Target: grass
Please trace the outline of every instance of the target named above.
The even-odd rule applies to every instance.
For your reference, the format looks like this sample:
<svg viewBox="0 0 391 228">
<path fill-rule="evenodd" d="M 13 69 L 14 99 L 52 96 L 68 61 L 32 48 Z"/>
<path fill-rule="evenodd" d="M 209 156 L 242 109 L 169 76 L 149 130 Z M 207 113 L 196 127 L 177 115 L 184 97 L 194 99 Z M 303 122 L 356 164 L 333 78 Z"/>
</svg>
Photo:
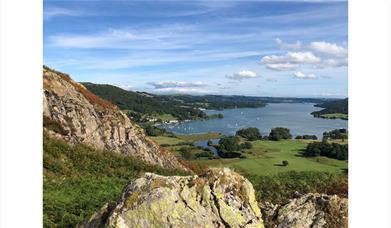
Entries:
<svg viewBox="0 0 391 228">
<path fill-rule="evenodd" d="M 253 144 L 253 148 L 245 151 L 242 153 L 247 157 L 244 159 L 237 158 L 231 159 L 200 160 L 191 161 L 196 165 L 206 165 L 212 167 L 229 167 L 243 171 L 251 175 L 255 175 L 259 176 L 266 175 L 273 175 L 284 172 L 293 171 L 314 171 L 327 172 L 339 174 L 343 172 L 343 169 L 347 169 L 348 165 L 348 161 L 341 161 L 325 157 L 309 158 L 303 157 L 299 154 L 301 150 L 305 149 L 308 143 L 307 140 L 295 140 L 273 141 L 264 140 L 251 142 Z M 282 161 L 287 160 L 290 164 L 287 166 L 282 166 Z"/>
<path fill-rule="evenodd" d="M 188 175 L 188 173 L 180 170 L 170 169 L 166 169 L 156 166 L 147 164 L 141 161 L 122 155 L 107 151 L 96 150 L 81 144 L 71 146 L 61 140 L 51 138 L 44 134 L 43 148 L 44 152 L 43 157 L 44 170 L 43 179 L 43 217 L 44 227 L 74 227 L 81 222 L 88 218 L 97 210 L 107 203 L 115 201 L 120 195 L 126 184 L 146 172 L 153 172 L 162 175 Z"/>
<path fill-rule="evenodd" d="M 338 113 L 333 113 L 329 114 L 324 114 L 320 115 L 320 118 L 333 119 L 348 119 L 348 114 Z"/>
<path fill-rule="evenodd" d="M 183 135 L 178 135 L 178 139 L 179 138 L 185 141 L 189 141 L 193 142 L 202 140 L 206 140 L 220 138 L 224 135 L 223 134 L 216 132 L 212 132 L 210 133 L 201 134 Z"/>
<path fill-rule="evenodd" d="M 181 155 L 180 149 L 184 147 L 186 147 L 190 149 L 191 153 L 195 154 L 201 152 L 201 150 L 194 146 L 193 143 L 197 141 L 213 139 L 220 138 L 223 136 L 221 133 L 215 133 L 211 132 L 213 133 L 198 134 L 186 135 L 178 135 L 174 137 L 164 136 L 150 136 L 150 138 L 157 142 L 159 144 L 163 146 L 167 149 L 172 153 L 179 156 Z"/>
<path fill-rule="evenodd" d="M 176 137 L 162 136 L 151 136 L 150 138 L 162 145 L 174 145 L 182 143 L 193 143 L 197 141 L 213 139 L 220 138 L 223 136 L 221 133 L 216 133 L 212 132 L 212 133 L 199 134 L 185 135 L 177 135 Z"/>
</svg>

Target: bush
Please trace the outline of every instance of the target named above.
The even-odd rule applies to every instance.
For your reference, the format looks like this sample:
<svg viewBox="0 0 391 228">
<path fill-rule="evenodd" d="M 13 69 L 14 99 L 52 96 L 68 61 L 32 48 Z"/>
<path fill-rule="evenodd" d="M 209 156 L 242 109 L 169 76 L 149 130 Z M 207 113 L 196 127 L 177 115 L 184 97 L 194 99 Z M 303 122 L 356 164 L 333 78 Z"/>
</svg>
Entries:
<svg viewBox="0 0 391 228">
<path fill-rule="evenodd" d="M 269 139 L 272 140 L 277 141 L 285 139 L 291 139 L 292 137 L 291 133 L 290 135 L 290 130 L 287 128 L 278 127 L 276 128 L 271 129 L 271 131 L 269 135 Z"/>
<path fill-rule="evenodd" d="M 323 138 L 324 140 L 331 139 L 340 139 L 344 140 L 348 138 L 348 133 L 346 129 L 336 129 L 328 132 L 324 132 L 323 134 Z"/>
<path fill-rule="evenodd" d="M 285 161 L 282 161 L 282 165 L 284 166 L 288 166 L 289 162 L 287 160 L 283 160 Z"/>
<path fill-rule="evenodd" d="M 321 141 L 323 142 L 315 142 L 308 144 L 304 152 L 303 151 L 303 155 L 308 157 L 323 156 L 340 160 L 347 160 L 348 158 L 348 146 L 347 144 L 343 144 L 333 143 L 331 144 L 325 141 Z"/>
<path fill-rule="evenodd" d="M 303 136 L 299 135 L 295 137 L 295 139 L 299 139 L 312 140 L 316 140 L 318 139 L 316 135 L 301 135 Z"/>
<path fill-rule="evenodd" d="M 239 144 L 240 141 L 238 137 L 234 136 L 227 136 L 229 137 L 225 137 L 221 139 L 220 139 L 219 143 L 218 150 L 222 152 L 230 152 L 239 151 L 241 148 Z"/>
<path fill-rule="evenodd" d="M 259 129 L 254 127 L 249 127 L 251 128 L 247 128 L 239 130 L 236 133 L 237 136 L 240 136 L 248 140 L 252 141 L 257 140 L 262 138 L 261 133 L 260 135 Z"/>
</svg>

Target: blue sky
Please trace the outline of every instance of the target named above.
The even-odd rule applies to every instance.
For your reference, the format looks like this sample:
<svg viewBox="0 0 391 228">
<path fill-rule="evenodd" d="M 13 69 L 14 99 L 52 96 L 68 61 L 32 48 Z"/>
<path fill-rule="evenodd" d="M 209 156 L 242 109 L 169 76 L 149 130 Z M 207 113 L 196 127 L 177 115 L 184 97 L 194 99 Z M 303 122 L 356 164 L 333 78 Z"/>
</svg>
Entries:
<svg viewBox="0 0 391 228">
<path fill-rule="evenodd" d="M 218 94 L 237 95 L 308 97 L 346 97 L 348 92 L 347 48 L 348 32 L 347 1 L 288 1 L 284 0 L 274 1 L 253 0 L 249 1 L 220 1 L 216 0 L 204 1 L 199 0 L 191 1 L 95 1 L 56 1 L 44 1 L 44 64 L 69 74 L 75 81 L 112 84 L 126 89 L 159 93 Z"/>
</svg>

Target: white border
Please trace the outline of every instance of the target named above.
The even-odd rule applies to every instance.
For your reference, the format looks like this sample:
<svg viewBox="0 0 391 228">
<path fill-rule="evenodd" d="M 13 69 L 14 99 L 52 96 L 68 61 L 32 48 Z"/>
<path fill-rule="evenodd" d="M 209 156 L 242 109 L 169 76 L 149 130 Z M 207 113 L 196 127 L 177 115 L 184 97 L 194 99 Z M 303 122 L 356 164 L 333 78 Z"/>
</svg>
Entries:
<svg viewBox="0 0 391 228">
<path fill-rule="evenodd" d="M 0 0 L 0 123 L 0 227 L 42 227 L 42 89 L 42 0 Z M 391 111 L 390 107 L 391 89 L 391 37 L 390 33 L 391 23 L 391 3 L 387 0 L 349 0 L 349 58 L 350 136 L 349 183 L 350 187 L 349 210 L 350 227 L 391 227 L 391 187 L 390 183 L 391 165 Z"/>
<path fill-rule="evenodd" d="M 390 212 L 391 199 L 390 177 L 391 171 L 390 167 L 391 155 L 390 145 L 391 139 L 390 129 L 391 125 L 390 99 L 391 75 L 391 38 L 390 33 L 391 23 L 391 3 L 387 0 L 349 0 L 349 7 L 349 109 L 349 143 L 349 203 L 350 227 L 391 227 Z"/>
<path fill-rule="evenodd" d="M 0 182 L 0 227 L 4 228 L 11 227 L 42 227 L 42 106 L 42 0 L 1 0 L 0 7 L 0 97 L 1 112 L 0 117 Z"/>
</svg>

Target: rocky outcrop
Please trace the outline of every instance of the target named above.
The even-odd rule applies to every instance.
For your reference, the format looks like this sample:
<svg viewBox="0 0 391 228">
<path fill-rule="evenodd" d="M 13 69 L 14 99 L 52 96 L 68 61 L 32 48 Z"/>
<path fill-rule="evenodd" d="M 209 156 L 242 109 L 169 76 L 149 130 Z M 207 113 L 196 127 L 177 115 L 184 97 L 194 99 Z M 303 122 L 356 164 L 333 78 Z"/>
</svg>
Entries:
<svg viewBox="0 0 391 228">
<path fill-rule="evenodd" d="M 315 194 L 311 193 L 291 200 L 286 205 L 280 206 L 267 203 L 262 206 L 261 205 L 266 227 L 289 228 L 295 227 L 300 228 L 348 228 L 348 200 L 345 198 L 341 198 L 336 195 Z"/>
<path fill-rule="evenodd" d="M 132 182 L 126 187 L 119 201 L 114 205 L 106 206 L 94 215 L 83 227 L 187 227 L 264 227 L 260 210 L 255 199 L 255 194 L 252 184 L 245 178 L 227 168 L 222 169 L 212 169 L 201 176 L 187 176 L 183 177 L 177 176 L 166 177 L 148 173 Z"/>
<path fill-rule="evenodd" d="M 133 122 L 114 105 L 89 92 L 85 87 L 74 81 L 67 75 L 44 67 L 43 72 L 43 89 L 44 87 L 43 102 L 44 128 L 52 135 L 64 139 L 72 143 L 79 142 L 84 143 L 97 149 L 105 149 L 132 156 L 149 163 L 168 168 L 174 168 L 187 169 L 183 162 L 151 140 L 145 135 L 143 129 Z"/>
</svg>

